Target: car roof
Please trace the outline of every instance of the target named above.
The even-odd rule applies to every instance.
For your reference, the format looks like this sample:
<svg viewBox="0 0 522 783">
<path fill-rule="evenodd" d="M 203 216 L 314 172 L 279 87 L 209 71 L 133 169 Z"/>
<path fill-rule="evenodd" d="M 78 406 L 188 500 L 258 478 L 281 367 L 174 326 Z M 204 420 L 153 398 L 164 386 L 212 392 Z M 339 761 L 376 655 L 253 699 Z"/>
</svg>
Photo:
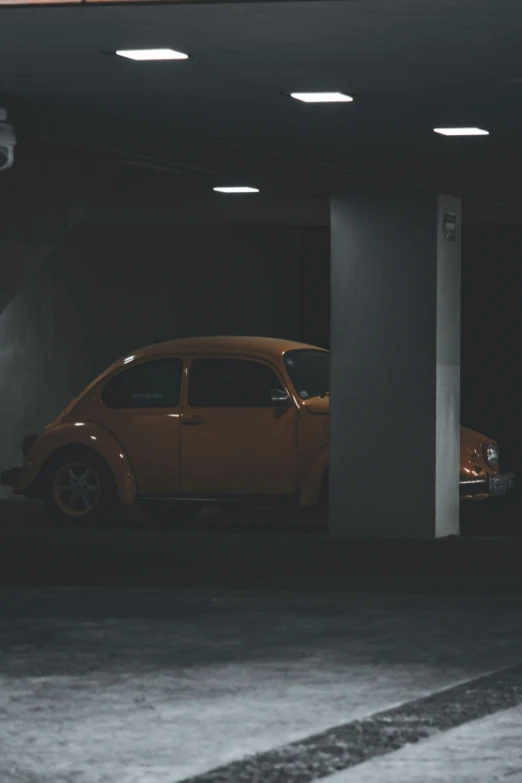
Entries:
<svg viewBox="0 0 522 783">
<path fill-rule="evenodd" d="M 198 354 L 251 354 L 270 359 L 279 358 L 285 351 L 304 349 L 325 350 L 315 346 L 295 341 L 268 337 L 228 336 L 214 336 L 208 337 L 185 338 L 160 342 L 137 350 L 131 355 L 138 359 L 175 355 Z"/>
</svg>

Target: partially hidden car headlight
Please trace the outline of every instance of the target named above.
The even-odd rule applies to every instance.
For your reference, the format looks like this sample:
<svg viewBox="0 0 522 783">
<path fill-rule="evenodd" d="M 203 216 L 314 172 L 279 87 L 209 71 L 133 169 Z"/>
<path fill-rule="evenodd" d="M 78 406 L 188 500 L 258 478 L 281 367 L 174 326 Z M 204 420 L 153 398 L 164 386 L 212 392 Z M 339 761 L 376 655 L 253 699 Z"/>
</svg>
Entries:
<svg viewBox="0 0 522 783">
<path fill-rule="evenodd" d="M 491 440 L 485 447 L 485 458 L 487 463 L 490 468 L 496 467 L 499 463 L 499 450 L 497 444 Z"/>
</svg>

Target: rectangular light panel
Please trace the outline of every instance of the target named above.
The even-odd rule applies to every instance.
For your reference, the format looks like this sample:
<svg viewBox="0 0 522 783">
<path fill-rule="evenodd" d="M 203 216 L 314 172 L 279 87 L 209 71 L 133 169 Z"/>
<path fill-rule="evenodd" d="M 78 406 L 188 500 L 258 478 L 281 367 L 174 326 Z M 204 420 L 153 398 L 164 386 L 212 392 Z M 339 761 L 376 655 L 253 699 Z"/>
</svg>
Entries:
<svg viewBox="0 0 522 783">
<path fill-rule="evenodd" d="M 461 128 L 457 127 L 455 128 L 433 128 L 434 132 L 442 135 L 449 136 L 470 136 L 489 135 L 488 131 L 475 127 L 463 127 Z"/>
<path fill-rule="evenodd" d="M 188 55 L 171 49 L 160 48 L 158 49 L 116 50 L 116 55 L 129 59 L 137 61 L 149 61 L 172 60 L 183 60 L 188 59 Z"/>
<path fill-rule="evenodd" d="M 307 93 L 295 92 L 290 94 L 292 98 L 307 103 L 328 103 L 347 102 L 351 102 L 354 100 L 351 96 L 338 92 L 323 92 Z"/>
<path fill-rule="evenodd" d="M 217 187 L 213 188 L 214 191 L 222 193 L 234 194 L 235 193 L 258 193 L 259 191 L 258 189 L 246 186 L 231 186 L 233 187 L 226 186 L 221 187 Z"/>
</svg>

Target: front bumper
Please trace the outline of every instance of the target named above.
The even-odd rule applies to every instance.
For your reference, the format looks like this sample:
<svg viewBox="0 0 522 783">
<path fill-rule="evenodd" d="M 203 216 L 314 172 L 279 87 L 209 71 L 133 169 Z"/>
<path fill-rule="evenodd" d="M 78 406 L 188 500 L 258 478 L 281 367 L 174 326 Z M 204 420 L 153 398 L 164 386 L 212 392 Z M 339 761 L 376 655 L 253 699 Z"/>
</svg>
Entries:
<svg viewBox="0 0 522 783">
<path fill-rule="evenodd" d="M 479 497 L 503 496 L 515 486 L 515 473 L 508 473 L 506 474 L 494 474 L 460 481 L 460 496 L 467 498 Z"/>
<path fill-rule="evenodd" d="M 20 472 L 20 468 L 11 468 L 11 469 L 0 472 L 0 486 L 16 487 L 19 477 Z"/>
</svg>

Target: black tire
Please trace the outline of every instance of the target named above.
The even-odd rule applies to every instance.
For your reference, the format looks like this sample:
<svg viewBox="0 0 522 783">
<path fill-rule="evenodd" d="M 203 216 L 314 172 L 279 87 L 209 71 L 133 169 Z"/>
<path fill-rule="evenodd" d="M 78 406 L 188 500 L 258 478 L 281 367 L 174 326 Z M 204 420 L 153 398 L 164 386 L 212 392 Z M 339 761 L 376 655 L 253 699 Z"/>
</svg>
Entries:
<svg viewBox="0 0 522 783">
<path fill-rule="evenodd" d="M 200 512 L 199 504 L 189 503 L 182 505 L 175 503 L 158 503 L 150 501 L 138 501 L 137 504 L 140 511 L 145 519 L 147 526 L 159 529 L 164 529 L 180 527 L 193 521 L 197 518 Z"/>
<path fill-rule="evenodd" d="M 94 525 L 105 521 L 117 504 L 117 493 L 113 476 L 106 462 L 97 454 L 89 449 L 71 448 L 60 452 L 50 459 L 44 469 L 42 480 L 42 495 L 49 517 L 54 521 L 65 525 Z"/>
</svg>

